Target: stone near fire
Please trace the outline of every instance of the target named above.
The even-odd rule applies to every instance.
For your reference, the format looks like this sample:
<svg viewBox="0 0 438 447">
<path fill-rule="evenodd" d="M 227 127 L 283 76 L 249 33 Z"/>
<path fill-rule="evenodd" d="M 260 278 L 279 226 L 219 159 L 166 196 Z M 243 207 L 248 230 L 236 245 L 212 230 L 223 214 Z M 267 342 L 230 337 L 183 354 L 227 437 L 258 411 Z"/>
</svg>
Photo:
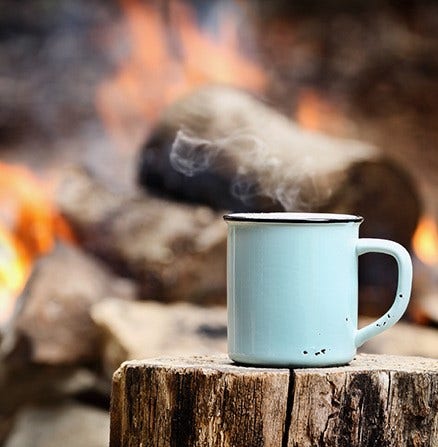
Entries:
<svg viewBox="0 0 438 447">
<path fill-rule="evenodd" d="M 84 405 L 71 402 L 65 402 L 60 404 L 49 406 L 35 406 L 23 408 L 18 415 L 13 431 L 5 444 L 5 447 L 22 447 L 26 446 L 39 447 L 107 447 L 109 438 L 109 414 L 105 411 Z"/>
<path fill-rule="evenodd" d="M 130 302 L 114 299 L 108 299 L 94 305 L 91 314 L 94 321 L 102 331 L 103 349 L 103 360 L 108 377 L 126 360 L 148 358 L 162 355 L 203 354 L 214 354 L 226 352 L 226 311 L 224 307 L 212 307 L 206 308 L 186 303 L 164 304 L 156 302 Z"/>
<path fill-rule="evenodd" d="M 5 362 L 27 362 L 56 365 L 63 364 L 76 364 L 97 359 L 99 344 L 98 332 L 89 314 L 91 305 L 109 296 L 133 298 L 135 294 L 135 288 L 130 281 L 116 278 L 100 261 L 72 246 L 58 244 L 54 251 L 39 260 L 36 264 L 24 291 L 17 301 L 15 313 L 4 332 L 0 347 L 0 357 Z"/>
<path fill-rule="evenodd" d="M 114 269 L 137 280 L 142 297 L 167 301 L 183 300 L 201 303 L 225 302 L 225 281 L 226 227 L 219 214 L 204 206 L 181 204 L 140 193 L 136 194 L 119 194 L 113 193 L 84 170 L 77 169 L 68 172 L 59 188 L 57 201 L 59 208 L 80 236 L 83 246 L 97 255 Z M 96 206 L 99 197 L 103 197 L 105 205 Z"/>
</svg>

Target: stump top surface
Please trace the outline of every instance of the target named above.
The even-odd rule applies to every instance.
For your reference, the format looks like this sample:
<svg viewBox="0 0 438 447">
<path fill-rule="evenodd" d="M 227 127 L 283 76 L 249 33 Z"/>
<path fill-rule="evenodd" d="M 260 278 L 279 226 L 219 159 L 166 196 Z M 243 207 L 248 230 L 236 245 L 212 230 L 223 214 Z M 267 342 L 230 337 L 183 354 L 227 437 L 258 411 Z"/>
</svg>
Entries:
<svg viewBox="0 0 438 447">
<path fill-rule="evenodd" d="M 380 446 L 385 447 L 413 446 L 436 447 L 437 443 L 436 416 L 438 409 L 438 360 L 427 358 L 360 354 L 348 365 L 339 367 L 298 369 L 250 367 L 236 365 L 226 356 L 183 356 L 130 361 L 124 363 L 114 376 L 111 410 L 111 447 L 126 447 L 142 445 L 146 447 L 246 447 L 250 446 L 281 447 L 320 447 L 327 446 L 350 447 Z"/>
<path fill-rule="evenodd" d="M 410 356 L 380 355 L 369 354 L 358 354 L 350 364 L 342 366 L 317 368 L 298 368 L 293 370 L 295 374 L 305 373 L 320 374 L 367 371 L 398 371 L 412 373 L 438 373 L 438 360 L 430 358 Z M 207 371 L 212 371 L 227 372 L 237 374 L 257 374 L 266 373 L 289 374 L 290 369 L 286 368 L 253 367 L 237 365 L 225 355 L 206 356 L 200 355 L 198 356 L 178 356 L 126 361 L 122 364 L 121 369 L 136 367 L 152 367 L 176 370 L 189 370 L 193 369 Z"/>
</svg>

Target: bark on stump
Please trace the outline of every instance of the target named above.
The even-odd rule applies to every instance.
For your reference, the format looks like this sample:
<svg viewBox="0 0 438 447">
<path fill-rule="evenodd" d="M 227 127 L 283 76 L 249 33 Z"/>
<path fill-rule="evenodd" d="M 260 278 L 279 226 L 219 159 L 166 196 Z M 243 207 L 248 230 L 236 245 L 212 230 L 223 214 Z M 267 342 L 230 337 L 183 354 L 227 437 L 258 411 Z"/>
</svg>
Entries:
<svg viewBox="0 0 438 447">
<path fill-rule="evenodd" d="M 280 369 L 243 367 L 235 365 L 224 356 L 173 358 L 125 362 L 114 375 L 111 414 L 111 429 L 110 446 L 192 447 L 201 446 L 240 447 L 373 446 L 377 447 L 402 446 L 438 446 L 438 361 L 427 358 L 371 355 L 359 355 L 349 366 L 314 369 Z"/>
</svg>

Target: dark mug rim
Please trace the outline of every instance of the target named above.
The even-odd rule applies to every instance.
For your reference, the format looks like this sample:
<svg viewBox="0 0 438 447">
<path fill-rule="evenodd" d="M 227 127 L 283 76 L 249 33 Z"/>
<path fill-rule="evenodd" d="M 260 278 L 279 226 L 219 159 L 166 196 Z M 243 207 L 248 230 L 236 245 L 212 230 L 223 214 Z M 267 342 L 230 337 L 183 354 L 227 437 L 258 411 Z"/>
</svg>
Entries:
<svg viewBox="0 0 438 447">
<path fill-rule="evenodd" d="M 349 222 L 359 223 L 363 222 L 364 218 L 356 215 L 331 213 L 305 213 L 283 212 L 271 212 L 267 213 L 233 213 L 225 214 L 223 217 L 225 221 L 238 222 L 249 222 L 272 223 L 313 223 L 317 224 L 328 223 L 351 223 Z"/>
</svg>

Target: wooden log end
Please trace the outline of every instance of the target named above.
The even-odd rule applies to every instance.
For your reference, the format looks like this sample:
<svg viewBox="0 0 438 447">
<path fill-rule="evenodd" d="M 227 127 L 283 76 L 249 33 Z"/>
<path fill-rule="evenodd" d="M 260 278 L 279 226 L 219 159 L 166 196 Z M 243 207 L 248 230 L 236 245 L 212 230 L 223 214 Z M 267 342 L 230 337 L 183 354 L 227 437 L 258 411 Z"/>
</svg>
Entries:
<svg viewBox="0 0 438 447">
<path fill-rule="evenodd" d="M 125 362 L 114 375 L 111 417 L 111 446 L 219 446 L 223 447 L 258 446 L 321 446 L 332 445 L 353 447 L 369 445 L 390 446 L 410 445 L 433 446 L 438 442 L 437 420 L 438 408 L 438 361 L 428 358 L 373 355 L 358 355 L 351 364 L 335 368 L 287 369 L 244 367 L 232 363 L 226 356 L 169 358 Z"/>
</svg>

